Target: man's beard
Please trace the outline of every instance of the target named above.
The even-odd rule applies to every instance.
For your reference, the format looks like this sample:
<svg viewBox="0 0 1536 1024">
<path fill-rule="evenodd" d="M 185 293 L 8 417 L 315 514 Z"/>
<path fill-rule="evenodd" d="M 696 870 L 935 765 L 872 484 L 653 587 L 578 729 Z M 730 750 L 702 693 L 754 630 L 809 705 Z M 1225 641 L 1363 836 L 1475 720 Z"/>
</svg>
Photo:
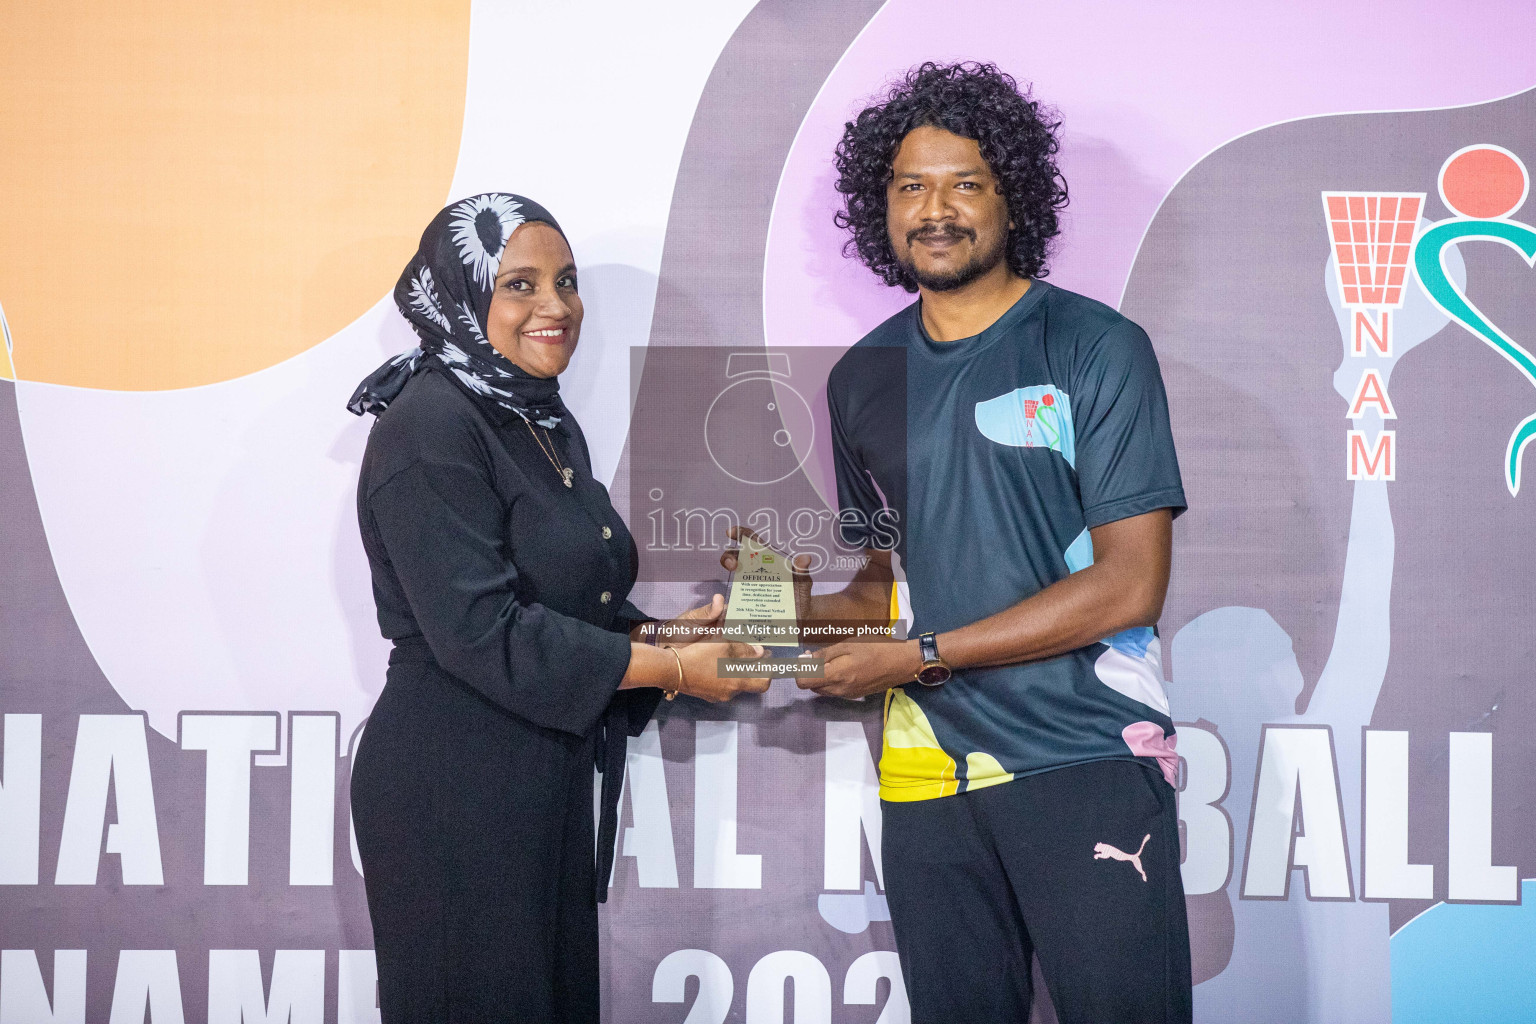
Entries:
<svg viewBox="0 0 1536 1024">
<path fill-rule="evenodd" d="M 931 231 L 919 230 L 909 233 L 907 255 L 897 255 L 897 262 L 906 275 L 918 285 L 930 291 L 943 292 L 962 288 L 990 272 L 1004 260 L 1006 254 L 1007 236 L 1000 235 L 992 249 L 982 252 L 974 252 L 965 264 L 953 270 L 937 273 L 920 271 L 910 257 L 911 248 L 920 238 L 945 237 L 953 239 L 969 238 L 974 244 L 975 232 L 969 229 L 951 227 L 945 230 Z"/>
</svg>

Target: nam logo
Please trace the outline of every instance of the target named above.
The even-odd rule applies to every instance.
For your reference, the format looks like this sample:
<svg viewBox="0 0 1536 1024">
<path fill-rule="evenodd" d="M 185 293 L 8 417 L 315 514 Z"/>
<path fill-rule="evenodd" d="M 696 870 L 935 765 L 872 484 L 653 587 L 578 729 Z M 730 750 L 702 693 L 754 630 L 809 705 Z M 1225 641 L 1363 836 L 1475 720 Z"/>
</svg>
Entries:
<svg viewBox="0 0 1536 1024">
<path fill-rule="evenodd" d="M 974 411 L 976 425 L 981 434 L 996 443 L 1014 447 L 1039 447 L 1055 450 L 1075 467 L 1075 433 L 1072 420 L 1070 397 L 1053 385 L 1046 384 L 1020 388 L 976 404 Z"/>
<path fill-rule="evenodd" d="M 1439 196 L 1454 216 L 1436 223 L 1420 225 L 1425 193 L 1323 192 L 1322 196 L 1332 244 L 1332 283 L 1349 315 L 1348 351 L 1366 362 L 1350 397 L 1346 471 L 1348 480 L 1394 481 L 1397 455 L 1395 432 L 1384 427 L 1397 417 L 1388 393 L 1388 376 L 1398 354 L 1392 341 L 1404 308 L 1410 272 L 1434 308 L 1501 354 L 1536 388 L 1536 358 L 1478 310 L 1452 275 L 1452 263 L 1460 264 L 1457 248 L 1464 241 L 1497 241 L 1514 249 L 1536 267 L 1536 227 L 1510 219 L 1528 197 L 1529 175 L 1517 155 L 1496 145 L 1480 144 L 1459 149 L 1444 162 L 1438 177 Z M 1518 423 L 1506 449 L 1504 476 L 1511 495 L 1518 494 L 1521 478 L 1521 455 L 1536 435 L 1536 413 Z M 1430 336 L 1420 326 L 1407 341 L 1407 348 Z"/>
</svg>

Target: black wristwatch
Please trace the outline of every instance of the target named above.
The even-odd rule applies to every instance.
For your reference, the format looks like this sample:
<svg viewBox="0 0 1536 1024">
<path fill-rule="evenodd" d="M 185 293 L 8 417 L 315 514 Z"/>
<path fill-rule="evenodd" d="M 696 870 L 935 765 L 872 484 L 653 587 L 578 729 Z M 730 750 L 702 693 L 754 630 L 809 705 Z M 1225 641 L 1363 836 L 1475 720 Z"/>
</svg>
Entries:
<svg viewBox="0 0 1536 1024">
<path fill-rule="evenodd" d="M 929 632 L 919 635 L 919 647 L 922 663 L 915 675 L 916 681 L 925 686 L 932 687 L 941 686 L 951 678 L 952 672 L 950 668 L 938 653 L 935 633 Z"/>
</svg>

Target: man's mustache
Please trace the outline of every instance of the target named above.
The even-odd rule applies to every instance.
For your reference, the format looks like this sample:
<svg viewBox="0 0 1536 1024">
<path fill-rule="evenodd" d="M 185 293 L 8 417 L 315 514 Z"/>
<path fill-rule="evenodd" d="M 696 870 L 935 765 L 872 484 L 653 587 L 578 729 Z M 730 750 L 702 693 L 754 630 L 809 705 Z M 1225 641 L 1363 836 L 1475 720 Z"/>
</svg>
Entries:
<svg viewBox="0 0 1536 1024">
<path fill-rule="evenodd" d="M 907 234 L 907 241 L 909 245 L 920 239 L 925 239 L 957 241 L 963 238 L 975 242 L 976 234 L 973 230 L 954 225 L 942 228 L 926 227 L 914 229 Z"/>
</svg>

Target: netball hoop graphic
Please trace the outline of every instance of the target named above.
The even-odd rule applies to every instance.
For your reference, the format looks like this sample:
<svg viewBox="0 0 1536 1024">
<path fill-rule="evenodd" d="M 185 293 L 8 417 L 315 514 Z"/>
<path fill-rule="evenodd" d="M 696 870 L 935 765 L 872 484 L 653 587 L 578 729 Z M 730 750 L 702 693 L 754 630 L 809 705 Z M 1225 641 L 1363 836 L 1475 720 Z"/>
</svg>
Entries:
<svg viewBox="0 0 1536 1024">
<path fill-rule="evenodd" d="M 713 400 L 705 416 L 704 432 L 706 447 L 716 466 L 731 479 L 747 484 L 764 485 L 780 482 L 801 468 L 814 443 L 814 421 L 810 406 L 788 381 L 791 373 L 789 354 L 781 352 L 731 353 L 727 360 L 726 379 L 731 382 Z"/>
<path fill-rule="evenodd" d="M 1441 200 L 1455 216 L 1427 227 L 1414 246 L 1414 267 L 1425 294 L 1441 310 L 1509 361 L 1536 388 L 1536 358 L 1484 315 L 1449 277 L 1446 262 L 1451 250 L 1466 241 L 1495 241 L 1519 252 L 1527 264 L 1536 267 L 1536 227 L 1510 219 L 1524 203 L 1529 193 L 1529 175 L 1523 162 L 1511 151 L 1489 143 L 1458 149 L 1443 164 L 1438 181 Z M 1536 413 L 1519 422 L 1511 436 L 1505 454 L 1505 481 L 1511 495 L 1518 495 L 1521 482 L 1521 455 L 1536 436 Z"/>
<path fill-rule="evenodd" d="M 1404 305 L 1412 243 L 1424 203 L 1424 193 L 1378 192 L 1322 192 L 1322 197 L 1332 243 L 1331 263 L 1341 305 L 1349 312 L 1350 358 L 1376 356 L 1383 362 L 1393 359 L 1393 318 Z M 1386 397 L 1385 373 L 1389 373 L 1390 361 L 1364 367 L 1349 416 L 1358 426 L 1346 432 L 1346 477 L 1350 480 L 1395 481 L 1395 431 L 1380 427 L 1367 433 L 1359 422 L 1367 401 L 1373 401 L 1383 420 L 1396 418 Z"/>
<path fill-rule="evenodd" d="M 1333 247 L 1333 263 L 1342 303 L 1352 311 L 1353 355 L 1364 355 L 1367 335 L 1382 356 L 1391 356 L 1390 311 L 1402 308 L 1413 239 L 1425 198 L 1425 193 L 1367 192 L 1322 192 L 1322 196 Z"/>
</svg>

